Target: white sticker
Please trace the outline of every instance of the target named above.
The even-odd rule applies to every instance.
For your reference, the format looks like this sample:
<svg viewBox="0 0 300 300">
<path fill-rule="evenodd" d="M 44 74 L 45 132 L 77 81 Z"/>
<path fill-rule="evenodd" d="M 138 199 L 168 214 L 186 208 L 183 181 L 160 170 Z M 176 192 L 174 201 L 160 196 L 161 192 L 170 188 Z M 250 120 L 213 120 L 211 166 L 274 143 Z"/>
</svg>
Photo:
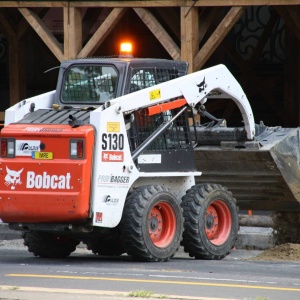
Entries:
<svg viewBox="0 0 300 300">
<path fill-rule="evenodd" d="M 40 141 L 32 140 L 16 140 L 16 156 L 31 156 L 33 151 L 40 151 L 40 146 L 41 142 Z"/>
<path fill-rule="evenodd" d="M 140 155 L 138 158 L 138 164 L 160 164 L 161 162 L 161 156 L 160 154 L 157 154 L 153 155 Z"/>
</svg>

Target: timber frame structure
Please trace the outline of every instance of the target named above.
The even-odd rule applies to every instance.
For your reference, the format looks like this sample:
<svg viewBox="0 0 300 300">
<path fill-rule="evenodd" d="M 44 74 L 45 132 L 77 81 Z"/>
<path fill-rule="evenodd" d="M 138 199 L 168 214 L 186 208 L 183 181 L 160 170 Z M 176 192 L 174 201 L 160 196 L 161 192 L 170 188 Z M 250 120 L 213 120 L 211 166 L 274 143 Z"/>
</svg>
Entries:
<svg viewBox="0 0 300 300">
<path fill-rule="evenodd" d="M 172 59 L 189 61 L 189 72 L 197 71 L 203 67 L 220 47 L 231 59 L 238 68 L 240 76 L 239 81 L 252 84 L 271 109 L 271 113 L 277 115 L 281 125 L 290 126 L 298 126 L 300 122 L 300 86 L 297 82 L 300 78 L 300 61 L 297 57 L 300 46 L 300 0 L 197 0 L 191 1 L 185 0 L 113 1 L 0 1 L 0 30 L 5 36 L 8 42 L 9 62 L 9 96 L 11 105 L 26 97 L 26 83 L 24 71 L 24 62 L 22 38 L 29 29 L 42 41 L 58 61 L 75 58 L 93 56 L 105 40 L 111 33 L 127 11 L 132 10 L 158 41 Z M 272 7 L 272 13 L 264 27 L 260 38 L 256 45 L 250 58 L 246 60 L 237 54 L 233 46 L 226 38 L 248 8 L 254 6 L 261 7 L 266 6 Z M 275 23 L 279 20 L 284 23 L 287 29 L 285 50 L 289 57 L 284 64 L 284 70 L 282 74 L 267 77 L 262 83 L 253 67 L 258 60 L 268 38 L 274 29 Z M 42 19 L 51 8 L 60 8 L 63 12 L 63 37 L 62 41 L 57 38 L 45 24 Z M 104 20 L 92 35 L 87 35 L 104 8 L 109 9 Z M 266 89 L 279 86 L 279 81 L 283 88 L 282 100 L 279 100 Z M 226 105 L 225 116 L 233 113 L 232 105 Z"/>
</svg>

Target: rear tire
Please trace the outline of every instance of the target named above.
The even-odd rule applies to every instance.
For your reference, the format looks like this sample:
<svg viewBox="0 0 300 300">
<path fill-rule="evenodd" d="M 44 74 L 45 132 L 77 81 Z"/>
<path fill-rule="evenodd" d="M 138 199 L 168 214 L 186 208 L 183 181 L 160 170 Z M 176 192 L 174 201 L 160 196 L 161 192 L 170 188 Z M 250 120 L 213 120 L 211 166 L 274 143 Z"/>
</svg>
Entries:
<svg viewBox="0 0 300 300">
<path fill-rule="evenodd" d="M 238 209 L 236 205 L 236 201 L 230 192 L 225 188 L 220 185 L 214 184 L 201 184 L 193 186 L 186 194 L 182 199 L 182 205 L 184 212 L 184 229 L 182 245 L 184 246 L 184 250 L 192 257 L 199 259 L 221 259 L 228 255 L 233 247 L 238 233 L 239 228 Z"/>
<path fill-rule="evenodd" d="M 180 203 L 170 191 L 163 186 L 145 186 L 137 188 L 126 200 L 120 227 L 125 250 L 136 260 L 143 261 L 167 261 L 173 256 L 180 245 L 182 235 L 183 225 L 182 211 Z"/>
<path fill-rule="evenodd" d="M 32 253 L 36 256 L 43 258 L 63 258 L 68 256 L 77 249 L 76 248 L 80 241 L 64 236 L 57 235 L 52 233 L 35 231 L 30 231 L 28 232 L 24 232 L 22 236 L 24 240 L 24 245 L 28 247 L 28 251 Z"/>
</svg>

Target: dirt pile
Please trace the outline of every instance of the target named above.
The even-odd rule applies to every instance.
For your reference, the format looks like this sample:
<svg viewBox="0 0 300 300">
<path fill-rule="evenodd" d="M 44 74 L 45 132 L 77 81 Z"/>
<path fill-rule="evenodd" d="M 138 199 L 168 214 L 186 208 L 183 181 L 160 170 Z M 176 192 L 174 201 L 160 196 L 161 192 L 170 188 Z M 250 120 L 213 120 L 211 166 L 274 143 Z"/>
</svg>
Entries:
<svg viewBox="0 0 300 300">
<path fill-rule="evenodd" d="M 300 261 L 300 244 L 285 243 L 287 244 L 278 245 L 271 249 L 269 249 L 261 253 L 255 257 L 250 260 L 258 260 L 279 261 Z"/>
<path fill-rule="evenodd" d="M 276 245 L 280 245 L 288 243 L 296 244 L 300 244 L 300 212 L 274 212 L 272 215 L 275 241 Z"/>
</svg>

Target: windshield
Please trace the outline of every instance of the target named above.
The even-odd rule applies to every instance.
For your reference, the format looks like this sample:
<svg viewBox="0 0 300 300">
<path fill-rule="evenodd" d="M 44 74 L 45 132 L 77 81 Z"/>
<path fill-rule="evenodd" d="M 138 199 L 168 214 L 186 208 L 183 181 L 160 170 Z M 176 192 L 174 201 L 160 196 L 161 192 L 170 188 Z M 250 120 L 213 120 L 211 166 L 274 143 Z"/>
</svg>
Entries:
<svg viewBox="0 0 300 300">
<path fill-rule="evenodd" d="M 62 89 L 61 101 L 65 103 L 71 103 L 84 104 L 86 103 L 101 104 L 108 100 L 114 99 L 116 94 L 116 89 L 118 73 L 114 67 L 106 65 L 76 65 L 78 66 L 73 66 L 65 73 Z"/>
</svg>

